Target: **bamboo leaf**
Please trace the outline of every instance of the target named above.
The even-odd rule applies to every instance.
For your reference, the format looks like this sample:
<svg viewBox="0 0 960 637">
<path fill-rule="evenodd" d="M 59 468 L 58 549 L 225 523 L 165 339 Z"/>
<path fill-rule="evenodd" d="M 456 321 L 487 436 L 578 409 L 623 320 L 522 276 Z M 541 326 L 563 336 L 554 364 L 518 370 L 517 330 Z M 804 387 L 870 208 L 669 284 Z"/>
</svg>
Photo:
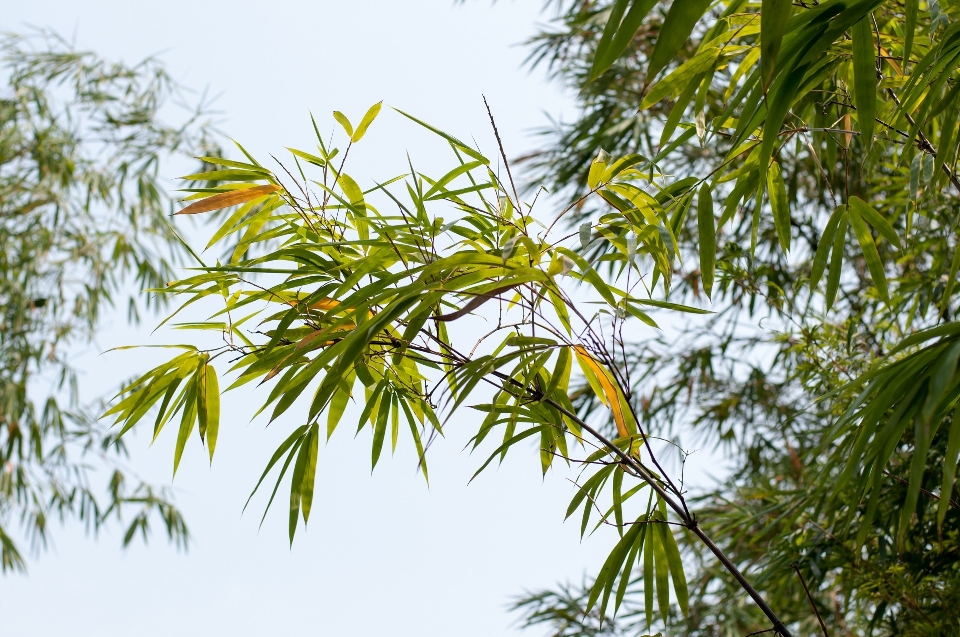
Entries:
<svg viewBox="0 0 960 637">
<path fill-rule="evenodd" d="M 776 230 L 780 245 L 784 252 L 789 252 L 791 236 L 791 219 L 785 184 L 778 163 L 773 161 L 767 172 L 767 188 Z"/>
<path fill-rule="evenodd" d="M 852 33 L 854 84 L 853 97 L 857 112 L 858 127 L 861 132 L 865 148 L 869 151 L 872 145 L 876 111 L 877 84 L 876 49 L 872 21 L 868 15 L 853 26 Z"/>
<path fill-rule="evenodd" d="M 856 208 L 851 205 L 848 209 L 848 216 L 867 264 L 867 266 L 881 299 L 889 306 L 890 302 L 886 278 L 883 265 L 873 238 L 867 225 Z"/>
<path fill-rule="evenodd" d="M 333 111 L 333 116 L 336 121 L 342 126 L 346 133 L 348 137 L 352 138 L 354 134 L 354 130 L 352 125 L 347 118 L 342 112 L 338 111 Z"/>
<path fill-rule="evenodd" d="M 319 427 L 313 424 L 303 445 L 307 452 L 307 458 L 301 485 L 301 508 L 305 525 L 308 523 L 314 495 L 318 454 L 319 438 Z"/>
<path fill-rule="evenodd" d="M 792 12 L 792 0 L 762 0 L 760 15 L 761 28 L 760 32 L 761 40 L 760 55 L 761 73 L 764 89 L 768 88 L 774 76 L 776 68 L 776 62 L 781 46 Z"/>
<path fill-rule="evenodd" d="M 619 436 L 624 437 L 629 437 L 630 433 L 627 427 L 620 399 L 620 395 L 617 389 L 601 365 L 581 346 L 575 346 L 574 351 L 578 361 L 585 373 L 589 372 L 595 376 L 612 411 Z"/>
<path fill-rule="evenodd" d="M 379 113 L 382 106 L 382 101 L 370 107 L 363 117 L 356 129 L 351 136 L 351 141 L 355 143 L 359 141 L 364 135 Z"/>
<path fill-rule="evenodd" d="M 646 82 L 649 83 L 676 55 L 685 44 L 693 29 L 696 24 L 711 4 L 713 0 L 675 0 L 670 6 L 666 15 L 654 48 L 647 71 Z"/>
<path fill-rule="evenodd" d="M 280 190 L 279 186 L 271 184 L 267 185 L 257 186 L 216 194 L 198 201 L 182 209 L 174 214 L 197 214 L 217 210 L 251 201 L 263 197 Z"/>
<path fill-rule="evenodd" d="M 698 203 L 698 220 L 700 271 L 704 290 L 707 296 L 711 298 L 714 282 L 716 254 L 716 238 L 715 217 L 711 189 L 709 183 L 705 183 L 700 187 Z"/>
<path fill-rule="evenodd" d="M 937 516 L 938 528 L 942 528 L 952 497 L 954 483 L 960 457 L 960 404 L 953 411 L 951 424 L 946 451 L 944 456 L 942 481 Z"/>
<path fill-rule="evenodd" d="M 608 69 L 624 53 L 646 16 L 658 0 L 616 0 L 610 10 L 610 14 L 596 49 L 588 80 L 593 81 Z"/>
<path fill-rule="evenodd" d="M 824 272 L 836 233 L 840 224 L 840 221 L 847 208 L 843 205 L 839 205 L 833 212 L 828 220 L 823 233 L 818 243 L 811 269 L 810 280 L 810 286 L 811 290 L 816 288 Z"/>
<path fill-rule="evenodd" d="M 832 306 L 839 288 L 842 265 L 844 255 L 845 241 L 848 223 L 849 215 L 847 211 L 847 206 L 842 206 L 844 212 L 840 215 L 839 224 L 833 242 L 832 253 L 827 280 L 827 285 L 825 298 L 828 311 Z"/>
<path fill-rule="evenodd" d="M 899 237 L 896 232 L 886 219 L 883 218 L 875 209 L 858 197 L 852 196 L 849 200 L 848 204 L 858 212 L 861 217 L 881 235 L 897 248 L 902 250 L 902 246 Z"/>
<path fill-rule="evenodd" d="M 244 506 L 244 511 L 266 477 L 274 466 L 289 448 L 302 438 L 304 432 L 308 429 L 308 425 L 302 425 L 292 432 L 281 444 L 277 449 L 269 461 L 266 467 L 247 500 Z"/>
<path fill-rule="evenodd" d="M 208 447 L 209 457 L 211 464 L 213 458 L 217 442 L 220 422 L 220 405 L 221 401 L 219 385 L 216 371 L 213 365 L 206 365 L 205 374 L 205 385 L 204 389 L 205 401 L 206 423 L 206 443 Z"/>
<path fill-rule="evenodd" d="M 644 97 L 640 106 L 641 110 L 646 109 L 668 97 L 673 97 L 688 87 L 695 77 L 711 68 L 720 56 L 720 50 L 714 46 L 699 52 L 653 86 Z"/>
<path fill-rule="evenodd" d="M 919 0 L 905 0 L 904 4 L 905 8 L 904 42 L 903 51 L 903 73 L 907 73 L 913 46 L 919 10 Z"/>
</svg>

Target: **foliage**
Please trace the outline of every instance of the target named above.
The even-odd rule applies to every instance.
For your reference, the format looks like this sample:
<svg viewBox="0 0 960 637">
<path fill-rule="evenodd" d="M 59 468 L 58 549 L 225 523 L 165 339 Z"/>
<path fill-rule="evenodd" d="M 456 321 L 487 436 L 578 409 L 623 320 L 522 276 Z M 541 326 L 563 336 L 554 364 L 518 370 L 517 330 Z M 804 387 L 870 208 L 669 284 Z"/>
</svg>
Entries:
<svg viewBox="0 0 960 637">
<path fill-rule="evenodd" d="M 225 263 L 197 264 L 192 275 L 157 290 L 180 300 L 180 312 L 189 306 L 209 308 L 209 319 L 175 324 L 178 328 L 211 332 L 218 337 L 207 346 L 180 345 L 178 355 L 132 382 L 105 415 L 115 419 L 120 437 L 150 414 L 155 438 L 172 422 L 176 432 L 174 471 L 195 432 L 213 460 L 220 423 L 219 376 L 233 374 L 227 391 L 254 383 L 271 385 L 259 411 L 278 424 L 300 402 L 299 423 L 269 459 L 253 493 L 270 478 L 273 485 L 264 516 L 289 473 L 289 540 L 311 516 L 319 441 L 332 435 L 355 401 L 357 431 L 370 431 L 372 465 L 407 438 L 425 478 L 429 477 L 425 448 L 459 409 L 469 406 L 481 414 L 470 444 L 489 453 L 477 474 L 526 439 L 538 441 L 540 466 L 545 474 L 558 458 L 582 465 L 582 488 L 569 507 L 584 525 L 616 524 L 621 534 L 605 567 L 606 579 L 593 592 L 601 611 L 617 606 L 638 560 L 665 616 L 673 603 L 687 609 L 686 581 L 674 527 L 692 522 L 679 486 L 659 469 L 632 403 L 617 348 L 625 329 L 655 329 L 653 311 L 704 313 L 660 299 L 670 287 L 676 246 L 668 215 L 677 205 L 668 192 L 653 198 L 635 186 L 652 168 L 636 156 L 594 163 L 589 197 L 599 193 L 615 202 L 601 218 L 568 235 L 558 229 L 567 210 L 544 217 L 518 199 L 509 177 L 502 182 L 482 153 L 404 113 L 434 134 L 452 153 L 453 167 L 434 179 L 412 167 L 400 176 L 363 185 L 346 171 L 346 162 L 382 107 L 378 103 L 354 126 L 344 114 L 334 113 L 345 145 L 342 151 L 316 134 L 316 150 L 290 149 L 290 161 L 271 171 L 240 148 L 247 161 L 201 158 L 222 169 L 183 177 L 189 182 L 208 180 L 210 185 L 187 188 L 189 204 L 179 214 L 199 214 L 239 203 L 207 245 L 226 242 L 235 247 Z M 575 362 L 614 418 L 615 430 L 608 439 L 576 414 L 568 390 Z M 613 245 L 601 264 L 618 274 L 606 281 L 576 248 Z M 483 327 L 473 314 L 490 319 Z"/>
<path fill-rule="evenodd" d="M 575 200 L 598 147 L 616 156 L 631 153 L 653 158 L 664 177 L 655 188 L 682 188 L 690 212 L 674 226 L 684 266 L 675 273 L 671 301 L 694 304 L 706 294 L 715 313 L 707 324 L 678 324 L 655 338 L 635 338 L 624 355 L 636 379 L 633 391 L 650 432 L 686 438 L 689 446 L 714 448 L 733 460 L 730 476 L 693 501 L 702 523 L 797 634 L 821 632 L 792 563 L 796 563 L 831 634 L 946 635 L 960 631 L 957 462 L 960 422 L 954 418 L 959 378 L 956 373 L 957 251 L 957 49 L 959 7 L 955 2 L 777 2 L 658 3 L 641 1 L 583 2 L 556 2 L 558 20 L 533 40 L 531 60 L 579 91 L 581 111 L 576 120 L 544 131 L 545 147 L 525 160 L 535 184 L 546 183 Z M 742 589 L 694 542 L 684 548 L 693 567 L 689 618 L 670 627 L 678 635 L 746 634 L 769 626 L 746 601 Z M 590 586 L 532 593 L 517 603 L 527 622 L 549 625 L 556 634 L 577 634 L 550 612 L 588 602 Z M 581 391 L 580 414 L 599 407 L 589 391 Z M 597 212 L 585 205 L 577 213 L 585 220 Z M 628 625 L 615 634 L 636 634 Z"/>
<path fill-rule="evenodd" d="M 129 543 L 138 531 L 146 536 L 152 512 L 159 516 L 172 540 L 183 545 L 188 538 L 184 521 L 164 493 L 119 468 L 124 447 L 95 422 L 100 403 L 80 398 L 69 354 L 92 339 L 103 312 L 122 299 L 122 286 L 133 279 L 142 289 L 166 282 L 183 249 L 166 217 L 170 204 L 157 177 L 160 161 L 207 142 L 198 111 L 175 126 L 163 123 L 159 114 L 181 92 L 157 60 L 150 59 L 131 67 L 104 61 L 91 53 L 79 52 L 53 34 L 38 31 L 30 35 L 4 35 L 0 43 L 6 87 L 0 95 L 0 333 L 0 535 L 2 570 L 24 568 L 23 558 L 6 528 L 18 519 L 37 548 L 47 543 L 50 519 L 77 517 L 93 530 L 125 509 L 132 511 L 123 544 Z M 98 496 L 97 466 L 109 470 L 105 498 Z M 129 297 L 128 314 L 133 321 L 138 317 L 138 297 Z M 156 301 L 144 296 L 145 309 L 153 311 Z"/>
<path fill-rule="evenodd" d="M 195 428 L 212 456 L 219 424 L 213 360 L 232 360 L 233 386 L 272 382 L 263 407 L 274 421 L 301 402 L 306 417 L 270 459 L 258 485 L 277 474 L 268 509 L 286 473 L 291 471 L 289 537 L 309 518 L 322 417 L 331 436 L 359 385 L 364 387 L 357 430 L 370 429 L 375 466 L 388 439 L 395 449 L 403 419 L 425 477 L 424 441 L 442 433 L 444 419 L 468 403 L 484 415 L 472 443 L 493 448 L 480 471 L 526 438 L 538 440 L 543 471 L 559 456 L 582 470 L 568 516 L 578 515 L 583 533 L 606 523 L 620 536 L 595 578 L 585 587 L 533 594 L 519 604 L 530 624 L 548 623 L 557 635 L 666 630 L 693 635 L 818 632 L 920 635 L 955 634 L 960 620 L 955 474 L 960 443 L 957 304 L 957 131 L 960 28 L 954 3 L 830 0 L 820 3 L 619 0 L 560 2 L 560 28 L 538 38 L 532 59 L 582 91 L 583 116 L 551 133 L 552 145 L 526 161 L 535 178 L 567 196 L 571 205 L 547 215 L 518 196 L 507 162 L 502 181 L 479 152 L 433 128 L 457 157 L 453 169 L 435 180 L 414 170 L 362 189 L 344 170 L 345 160 L 380 108 L 372 108 L 357 127 L 335 112 L 347 142 L 342 155 L 317 135 L 317 151 L 291 150 L 293 163 L 276 173 L 253 160 L 219 163 L 223 170 L 185 178 L 217 180 L 193 191 L 189 214 L 240 204 L 210 241 L 233 240 L 232 256 L 164 289 L 185 305 L 207 304 L 212 316 L 180 327 L 214 331 L 227 343 L 203 349 L 193 346 L 131 384 L 110 412 L 126 432 L 158 405 L 154 435 L 180 413 L 174 468 Z M 684 436 L 726 450 L 737 464 L 719 488 L 693 500 L 660 464 L 654 436 Z M 689 313 L 707 304 L 715 314 L 669 322 L 657 333 L 651 307 Z M 492 325 L 480 340 L 455 324 L 476 312 Z M 430 216 L 441 203 L 454 217 Z"/>
</svg>

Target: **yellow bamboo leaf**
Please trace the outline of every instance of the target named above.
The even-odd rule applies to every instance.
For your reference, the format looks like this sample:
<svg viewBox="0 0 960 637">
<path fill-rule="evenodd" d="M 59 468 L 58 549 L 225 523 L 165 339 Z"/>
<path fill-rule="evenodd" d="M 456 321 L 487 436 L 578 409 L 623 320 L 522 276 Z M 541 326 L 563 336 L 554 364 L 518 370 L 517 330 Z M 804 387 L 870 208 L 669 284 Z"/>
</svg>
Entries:
<svg viewBox="0 0 960 637">
<path fill-rule="evenodd" d="M 618 433 L 620 437 L 627 437 L 630 435 L 626 425 L 619 394 L 616 387 L 610 379 L 603 367 L 581 346 L 575 346 L 574 349 L 576 356 L 583 366 L 591 370 L 595 375 L 605 395 L 613 413 Z"/>
<path fill-rule="evenodd" d="M 280 190 L 280 186 L 269 184 L 221 193 L 202 199 L 186 207 L 175 214 L 197 214 L 221 209 L 253 200 Z"/>
</svg>

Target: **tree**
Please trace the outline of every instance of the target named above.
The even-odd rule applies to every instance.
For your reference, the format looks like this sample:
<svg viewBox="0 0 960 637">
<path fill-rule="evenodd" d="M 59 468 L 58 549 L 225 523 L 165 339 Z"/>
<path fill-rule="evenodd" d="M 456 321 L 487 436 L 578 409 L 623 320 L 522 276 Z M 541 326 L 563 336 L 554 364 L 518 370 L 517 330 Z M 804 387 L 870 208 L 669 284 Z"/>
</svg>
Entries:
<svg viewBox="0 0 960 637">
<path fill-rule="evenodd" d="M 675 8 L 656 8 L 641 17 L 642 3 L 568 2 L 560 4 L 558 25 L 534 38 L 532 62 L 547 65 L 556 79 L 580 88 L 581 117 L 545 132 L 548 143 L 527 162 L 533 175 L 558 189 L 586 182 L 585 164 L 599 146 L 615 154 L 637 152 L 653 156 L 684 135 L 688 139 L 668 151 L 662 171 L 682 178 L 709 174 L 715 227 L 697 206 L 705 201 L 693 193 L 678 236 L 691 264 L 676 290 L 680 300 L 699 298 L 714 279 L 712 324 L 680 326 L 667 338 L 637 342 L 629 357 L 637 368 L 652 371 L 639 386 L 653 430 L 683 435 L 723 450 L 734 462 L 730 478 L 696 500 L 704 522 L 751 574 L 775 608 L 793 608 L 802 616 L 805 587 L 790 565 L 796 562 L 832 634 L 954 634 L 958 623 L 956 447 L 960 433 L 949 413 L 934 410 L 956 399 L 952 389 L 936 397 L 952 370 L 949 359 L 906 377 L 918 391 L 896 410 L 874 401 L 872 411 L 861 411 L 851 379 L 867 380 L 918 345 L 906 336 L 932 325 L 950 331 L 956 311 L 956 83 L 950 58 L 957 16 L 955 3 L 846 3 L 842 13 L 838 2 L 806 7 L 775 3 L 712 5 L 697 24 L 657 83 L 645 79 Z M 672 630 L 691 635 L 744 634 L 757 628 L 737 589 L 709 562 L 695 555 L 690 622 Z M 517 601 L 526 622 L 549 625 L 556 634 L 600 634 L 595 616 L 574 627 L 564 619 L 584 610 L 587 593 L 577 586 L 531 593 Z M 764 131 L 778 133 L 765 181 L 755 160 Z M 873 392 L 896 403 L 904 398 L 899 389 L 876 383 Z M 788 108 L 785 119 L 771 123 L 764 109 Z M 632 634 L 628 623 L 603 628 L 613 634 Z M 757 114 L 746 135 L 739 125 L 747 112 Z M 804 633 L 819 632 L 815 616 L 807 616 Z M 937 347 L 951 347 L 949 338 L 920 355 L 935 356 Z M 771 182 L 761 208 L 756 191 Z M 812 33 L 838 28 L 818 42 Z M 941 380 L 931 384 L 928 374 L 936 368 Z M 799 68 L 804 55 L 818 66 Z M 720 59 L 696 69 L 718 50 Z M 909 412 L 925 404 L 919 419 Z M 619 55 L 603 74 L 595 72 Z"/>
<path fill-rule="evenodd" d="M 153 288 L 169 279 L 184 250 L 167 218 L 170 204 L 157 173 L 162 160 L 209 145 L 202 109 L 188 114 L 177 126 L 163 123 L 159 111 L 183 94 L 158 61 L 150 58 L 133 67 L 104 61 L 92 53 L 78 52 L 53 33 L 37 32 L 30 35 L 5 34 L 0 42 L 6 88 L 0 96 L 0 369 L 0 539 L 2 571 L 26 566 L 19 549 L 6 529 L 18 520 L 37 549 L 47 544 L 50 518 L 78 517 L 91 530 L 131 509 L 124 545 L 139 532 L 146 536 L 152 512 L 158 515 L 172 540 L 184 546 L 188 537 L 185 523 L 165 492 L 119 469 L 124 446 L 96 422 L 103 402 L 80 395 L 70 354 L 79 345 L 91 342 L 102 313 L 124 297 L 126 284 Z M 136 322 L 142 308 L 155 311 L 157 298 L 129 296 L 128 317 Z M 109 470 L 108 479 L 97 478 L 97 470 Z"/>
<path fill-rule="evenodd" d="M 952 415 L 960 392 L 956 312 L 956 131 L 960 85 L 952 77 L 960 47 L 953 6 L 861 0 L 819 3 L 676 2 L 660 8 L 651 0 L 561 3 L 561 29 L 541 35 L 533 58 L 582 90 L 583 117 L 553 133 L 553 145 L 526 160 L 537 180 L 568 196 L 568 207 L 541 213 L 534 189 L 522 200 L 505 157 L 502 180 L 482 153 L 427 125 L 455 154 L 454 168 L 435 180 L 414 170 L 364 189 L 344 171 L 345 160 L 380 109 L 374 106 L 357 127 L 337 112 L 346 144 L 342 155 L 317 134 L 318 151 L 297 151 L 276 172 L 255 161 L 219 161 L 222 171 L 185 178 L 219 180 L 195 191 L 184 215 L 240 205 L 210 241 L 234 240 L 232 256 L 164 289 L 182 303 L 219 302 L 210 319 L 184 325 L 223 334 L 225 345 L 183 345 L 181 354 L 134 381 L 110 411 L 125 433 L 157 405 L 155 436 L 180 412 L 174 467 L 195 428 L 213 456 L 219 421 L 219 380 L 212 361 L 229 358 L 237 387 L 256 380 L 273 385 L 263 407 L 277 420 L 298 401 L 308 405 L 307 418 L 271 456 L 256 488 L 273 472 L 278 476 L 267 507 L 291 471 L 289 537 L 309 518 L 322 417 L 331 436 L 358 386 L 365 388 L 358 425 L 371 431 L 374 466 L 388 438 L 395 448 L 403 418 L 425 476 L 424 439 L 442 432 L 443 417 L 468 404 L 485 415 L 472 441 L 492 449 L 480 471 L 526 439 L 538 440 L 544 473 L 560 458 L 583 470 L 568 515 L 580 515 L 583 530 L 612 524 L 620 535 L 605 564 L 587 585 L 534 594 L 519 602 L 530 624 L 547 623 L 556 635 L 633 634 L 660 628 L 691 635 L 831 633 L 930 635 L 957 632 L 960 517 L 954 507 L 960 424 Z M 686 425 L 705 442 L 725 448 L 738 463 L 731 477 L 711 493 L 691 499 L 676 475 L 664 470 L 657 437 L 687 435 Z M 477 312 L 496 326 L 478 341 L 456 327 Z M 443 201 L 451 219 L 429 215 Z"/>
</svg>

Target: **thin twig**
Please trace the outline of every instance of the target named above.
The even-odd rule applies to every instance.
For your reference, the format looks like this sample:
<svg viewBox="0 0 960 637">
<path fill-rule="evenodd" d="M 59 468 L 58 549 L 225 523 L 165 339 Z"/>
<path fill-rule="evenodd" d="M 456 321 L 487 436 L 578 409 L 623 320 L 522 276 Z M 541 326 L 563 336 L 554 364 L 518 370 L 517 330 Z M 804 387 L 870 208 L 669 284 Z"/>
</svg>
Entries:
<svg viewBox="0 0 960 637">
<path fill-rule="evenodd" d="M 803 587 L 808 600 L 815 613 L 823 633 L 824 637 L 830 637 L 825 624 L 818 610 L 807 585 L 797 564 L 793 562 L 790 566 L 794 569 Z"/>
<path fill-rule="evenodd" d="M 883 470 L 883 474 L 893 479 L 904 486 L 909 486 L 909 482 L 902 478 L 893 474 L 886 470 Z M 942 497 L 920 487 L 919 492 L 928 497 L 936 501 L 940 501 Z M 952 499 L 948 499 L 949 506 L 960 511 L 960 504 Z"/>
</svg>

